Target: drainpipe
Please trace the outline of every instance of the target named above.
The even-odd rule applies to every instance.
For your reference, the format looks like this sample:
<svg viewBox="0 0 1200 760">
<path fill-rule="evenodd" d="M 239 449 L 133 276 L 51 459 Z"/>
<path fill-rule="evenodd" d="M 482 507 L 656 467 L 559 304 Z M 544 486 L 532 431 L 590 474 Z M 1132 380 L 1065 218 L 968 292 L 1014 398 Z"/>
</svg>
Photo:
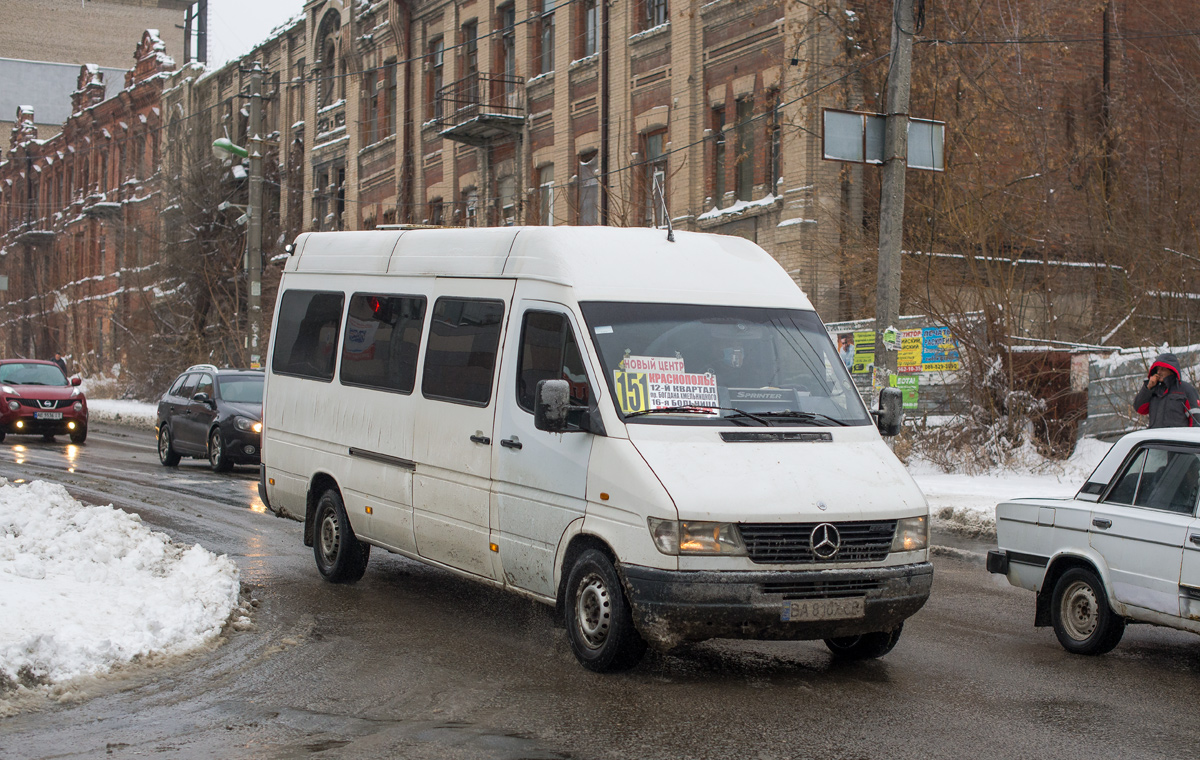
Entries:
<svg viewBox="0 0 1200 760">
<path fill-rule="evenodd" d="M 599 0 L 601 7 L 601 73 L 600 110 L 601 126 L 600 171 L 602 180 L 599 187 L 601 196 L 600 223 L 606 227 L 609 223 L 609 202 L 608 181 L 609 164 L 610 98 L 609 71 L 609 0 Z"/>
</svg>

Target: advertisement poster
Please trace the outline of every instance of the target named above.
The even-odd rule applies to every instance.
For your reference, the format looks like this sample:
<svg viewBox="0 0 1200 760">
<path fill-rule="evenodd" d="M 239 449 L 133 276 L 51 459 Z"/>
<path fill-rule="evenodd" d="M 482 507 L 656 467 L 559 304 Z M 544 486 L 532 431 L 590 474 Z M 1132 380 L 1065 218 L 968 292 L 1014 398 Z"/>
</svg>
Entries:
<svg viewBox="0 0 1200 760">
<path fill-rule="evenodd" d="M 678 358 L 626 356 L 618 369 L 614 370 L 614 379 L 620 407 L 625 414 L 651 409 L 675 407 L 701 407 L 710 408 L 719 406 L 716 379 L 711 373 L 699 374 L 690 374 L 686 372 L 684 360 Z"/>
<path fill-rule="evenodd" d="M 374 358 L 375 350 L 374 338 L 379 325 L 379 321 L 359 319 L 350 315 L 347 325 L 344 350 L 347 360 L 370 360 Z"/>
<path fill-rule="evenodd" d="M 853 333 L 854 351 L 853 363 L 850 367 L 851 372 L 855 374 L 864 374 L 870 372 L 875 360 L 875 331 L 857 331 Z"/>
<path fill-rule="evenodd" d="M 918 406 L 919 377 L 912 375 L 906 376 L 894 376 L 890 378 L 892 386 L 900 389 L 902 393 L 902 407 L 907 411 L 916 410 Z"/>
<path fill-rule="evenodd" d="M 897 364 L 899 373 L 918 373 L 922 371 L 922 330 L 918 329 L 900 330 L 900 345 Z"/>
<path fill-rule="evenodd" d="M 922 371 L 947 371 L 958 370 L 961 366 L 957 346 L 948 327 L 925 328 L 922 332 Z"/>
</svg>

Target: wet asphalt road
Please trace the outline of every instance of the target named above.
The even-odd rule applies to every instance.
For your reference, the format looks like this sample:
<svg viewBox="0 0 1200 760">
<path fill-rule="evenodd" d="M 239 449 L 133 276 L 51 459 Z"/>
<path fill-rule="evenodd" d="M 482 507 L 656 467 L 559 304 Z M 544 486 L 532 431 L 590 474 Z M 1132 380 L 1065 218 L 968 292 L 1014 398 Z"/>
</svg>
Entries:
<svg viewBox="0 0 1200 760">
<path fill-rule="evenodd" d="M 932 599 L 908 624 L 897 648 L 881 661 L 835 664 L 821 643 L 709 642 L 664 655 L 653 653 L 631 673 L 603 676 L 580 669 L 546 608 L 383 552 L 374 552 L 365 579 L 351 587 L 322 583 L 297 523 L 266 513 L 256 494 L 256 473 L 248 468 L 221 477 L 193 459 L 172 470 L 158 465 L 151 433 L 98 426 L 82 448 L 11 437 L 0 445 L 0 477 L 59 481 L 85 502 L 116 503 L 178 539 L 235 557 L 255 607 L 253 630 L 228 632 L 218 647 L 182 659 L 136 666 L 80 689 L 59 703 L 39 704 L 0 722 L 0 758 L 118 757 L 257 758 L 349 757 L 534 759 L 539 758 L 1171 758 L 1195 756 L 1194 717 L 1200 682 L 1200 637 L 1146 626 L 1131 627 L 1114 653 L 1097 659 L 1067 655 L 1050 631 L 1031 627 L 1033 596 L 985 573 L 979 558 L 938 555 Z"/>
</svg>

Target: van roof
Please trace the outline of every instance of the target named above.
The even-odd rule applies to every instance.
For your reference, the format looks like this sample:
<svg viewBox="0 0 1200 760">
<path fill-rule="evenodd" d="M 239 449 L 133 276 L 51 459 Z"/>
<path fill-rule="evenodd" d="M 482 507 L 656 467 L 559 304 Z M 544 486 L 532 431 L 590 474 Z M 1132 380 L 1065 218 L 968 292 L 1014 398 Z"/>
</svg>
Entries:
<svg viewBox="0 0 1200 760">
<path fill-rule="evenodd" d="M 290 272 L 373 274 L 378 275 L 540 279 L 573 287 L 577 301 L 651 301 L 685 303 L 718 303 L 812 309 L 809 299 L 771 256 L 754 243 L 737 237 L 702 233 L 675 232 L 676 242 L 668 242 L 665 231 L 651 228 L 621 228 L 594 226 L 457 228 L 305 233 L 299 237 L 284 270 Z"/>
</svg>

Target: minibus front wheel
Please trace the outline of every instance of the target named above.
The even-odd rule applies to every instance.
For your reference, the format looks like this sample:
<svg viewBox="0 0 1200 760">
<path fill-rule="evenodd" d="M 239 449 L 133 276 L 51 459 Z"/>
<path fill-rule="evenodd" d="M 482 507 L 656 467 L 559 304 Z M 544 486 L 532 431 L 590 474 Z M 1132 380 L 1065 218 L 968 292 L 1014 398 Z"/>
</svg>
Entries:
<svg viewBox="0 0 1200 760">
<path fill-rule="evenodd" d="M 328 581 L 335 583 L 354 583 L 363 577 L 369 558 L 370 546 L 358 540 L 349 522 L 339 493 L 332 488 L 324 492 L 318 502 L 315 515 L 314 555 L 319 572 Z"/>
<path fill-rule="evenodd" d="M 613 564 L 603 552 L 593 548 L 585 550 L 575 562 L 568 577 L 564 607 L 568 638 L 575 656 L 584 667 L 597 672 L 613 672 L 632 668 L 640 661 L 646 651 L 646 643 L 634 626 L 631 611 Z"/>
</svg>

